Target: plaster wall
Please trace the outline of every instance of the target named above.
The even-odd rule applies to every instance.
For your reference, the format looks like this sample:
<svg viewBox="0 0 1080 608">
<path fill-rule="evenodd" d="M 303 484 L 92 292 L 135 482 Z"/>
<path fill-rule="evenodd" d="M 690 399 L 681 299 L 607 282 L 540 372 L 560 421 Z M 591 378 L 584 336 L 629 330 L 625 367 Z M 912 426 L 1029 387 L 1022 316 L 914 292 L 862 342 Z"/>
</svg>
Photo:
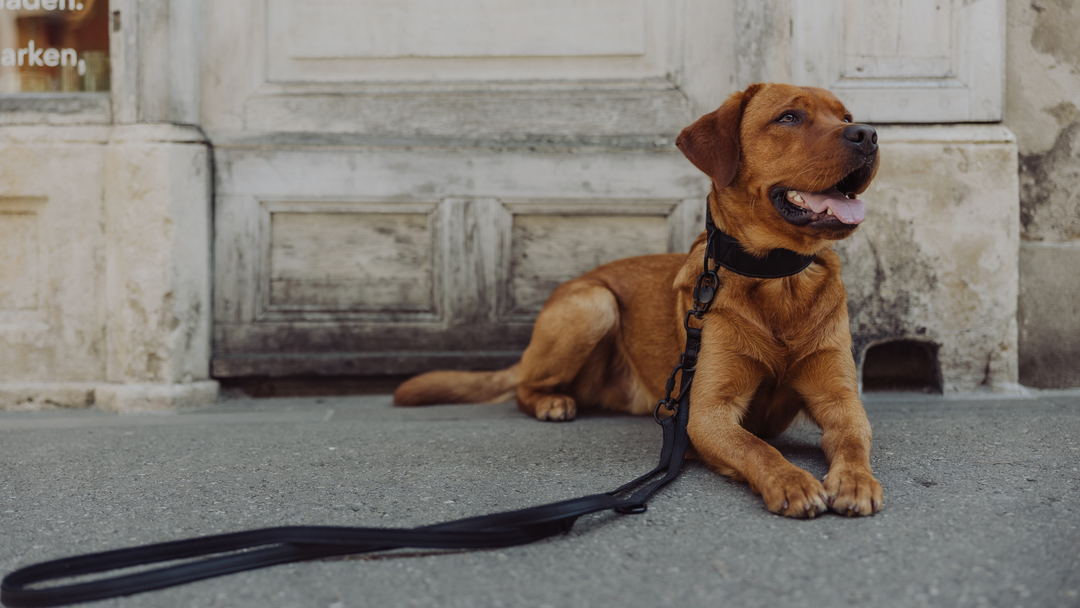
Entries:
<svg viewBox="0 0 1080 608">
<path fill-rule="evenodd" d="M 201 3 L 184 0 L 110 0 L 111 93 L 0 95 L 0 408 L 81 407 L 93 405 L 116 411 L 166 409 L 203 404 L 216 399 L 218 383 L 209 379 L 210 323 L 210 157 L 206 139 L 198 128 L 182 125 L 198 122 Z"/>
<path fill-rule="evenodd" d="M 0 408 L 79 407 L 94 405 L 119 411 L 171 408 L 208 402 L 215 398 L 218 384 L 209 380 L 210 298 L 210 206 L 208 150 L 199 131 L 163 125 L 135 125 L 124 127 L 74 126 L 0 126 Z"/>
<path fill-rule="evenodd" d="M 1059 388 L 1080 386 L 1080 288 L 1080 226 L 1080 47 L 1076 37 L 1080 27 L 1080 2 L 1069 0 L 1008 1 L 1006 94 L 1005 124 L 1016 134 L 1019 153 L 1020 217 L 1021 221 L 1020 282 L 1018 314 L 1020 383 L 1041 388 Z"/>
<path fill-rule="evenodd" d="M 867 220 L 855 234 L 835 247 L 843 260 L 855 354 L 861 368 L 868 347 L 895 340 L 913 340 L 939 344 L 938 357 L 945 392 L 963 392 L 984 388 L 1012 392 L 1018 391 L 1016 306 L 1018 271 L 1019 220 L 1016 212 L 1017 164 L 1015 141 L 1009 130 L 999 126 L 960 125 L 925 127 L 879 127 L 882 163 L 873 185 L 862 197 L 868 204 Z"/>
<path fill-rule="evenodd" d="M 105 320 L 104 284 L 106 239 L 103 218 L 103 166 L 109 127 L 0 127 L 0 383 L 57 382 L 91 382 L 104 380 Z M 85 401 L 86 395 L 80 395 L 74 401 Z"/>
<path fill-rule="evenodd" d="M 106 150 L 104 166 L 105 190 L 107 334 L 106 377 L 110 384 L 95 394 L 98 406 L 119 411 L 169 408 L 206 403 L 216 398 L 217 384 L 209 380 L 210 332 L 210 170 L 207 145 L 198 129 L 168 125 L 116 126 Z"/>
<path fill-rule="evenodd" d="M 208 379 L 210 321 L 208 272 L 210 261 L 209 222 L 210 204 L 208 152 L 200 134 L 194 129 L 165 125 L 117 127 L 106 150 L 104 166 L 106 236 L 108 240 L 107 269 L 108 336 L 107 355 L 107 378 L 120 383 L 144 382 L 171 383 Z"/>
</svg>

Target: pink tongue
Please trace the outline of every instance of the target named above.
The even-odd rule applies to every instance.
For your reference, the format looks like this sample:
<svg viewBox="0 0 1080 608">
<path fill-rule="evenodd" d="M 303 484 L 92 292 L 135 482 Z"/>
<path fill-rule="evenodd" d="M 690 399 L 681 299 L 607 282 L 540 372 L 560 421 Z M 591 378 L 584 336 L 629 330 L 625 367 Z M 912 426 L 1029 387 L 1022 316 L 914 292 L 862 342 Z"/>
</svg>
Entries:
<svg viewBox="0 0 1080 608">
<path fill-rule="evenodd" d="M 849 199 L 836 188 L 821 192 L 813 193 L 799 191 L 799 193 L 810 209 L 816 213 L 824 213 L 828 209 L 832 209 L 834 215 L 845 224 L 860 224 L 865 218 L 865 204 L 857 199 Z"/>
</svg>

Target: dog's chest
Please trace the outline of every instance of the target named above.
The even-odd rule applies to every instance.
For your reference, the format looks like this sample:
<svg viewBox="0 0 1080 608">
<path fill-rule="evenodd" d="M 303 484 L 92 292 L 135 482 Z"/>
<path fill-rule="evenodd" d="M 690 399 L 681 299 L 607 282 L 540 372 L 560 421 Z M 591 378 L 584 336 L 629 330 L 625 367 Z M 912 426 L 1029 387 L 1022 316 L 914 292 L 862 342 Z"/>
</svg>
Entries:
<svg viewBox="0 0 1080 608">
<path fill-rule="evenodd" d="M 835 289 L 829 282 L 829 276 L 822 274 L 751 282 L 726 286 L 724 299 L 733 330 L 750 339 L 745 343 L 751 348 L 744 354 L 768 363 L 771 368 L 782 368 L 823 347 L 838 330 L 837 324 L 846 318 L 843 288 Z"/>
</svg>

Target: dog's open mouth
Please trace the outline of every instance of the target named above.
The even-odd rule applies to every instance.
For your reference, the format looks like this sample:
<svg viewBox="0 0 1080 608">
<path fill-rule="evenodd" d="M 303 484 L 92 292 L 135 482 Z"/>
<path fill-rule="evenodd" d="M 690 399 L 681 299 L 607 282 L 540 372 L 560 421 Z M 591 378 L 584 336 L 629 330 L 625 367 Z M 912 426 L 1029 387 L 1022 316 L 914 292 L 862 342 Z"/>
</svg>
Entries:
<svg viewBox="0 0 1080 608">
<path fill-rule="evenodd" d="M 821 227 L 846 225 L 854 228 L 865 219 L 865 204 L 855 196 L 851 182 L 859 182 L 858 178 L 851 180 L 852 174 L 829 189 L 815 192 L 802 191 L 784 186 L 777 186 L 770 191 L 770 198 L 780 215 L 791 224 L 801 226 Z"/>
<path fill-rule="evenodd" d="M 844 194 L 835 187 L 821 192 L 808 192 L 793 190 L 781 191 L 781 214 L 792 223 L 803 224 L 834 218 L 843 224 L 856 225 L 865 220 L 865 204 L 860 200 L 854 198 L 854 194 Z"/>
</svg>

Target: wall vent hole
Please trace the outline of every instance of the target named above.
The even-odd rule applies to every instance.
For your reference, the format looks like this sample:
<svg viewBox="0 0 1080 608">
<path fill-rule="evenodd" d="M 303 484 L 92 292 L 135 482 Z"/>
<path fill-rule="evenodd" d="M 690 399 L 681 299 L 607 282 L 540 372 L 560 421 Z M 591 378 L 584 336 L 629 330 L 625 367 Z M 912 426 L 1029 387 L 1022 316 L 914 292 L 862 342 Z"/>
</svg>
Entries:
<svg viewBox="0 0 1080 608">
<path fill-rule="evenodd" d="M 863 388 L 864 392 L 883 391 L 896 391 L 934 393 L 942 393 L 942 382 L 938 354 L 939 345 L 933 343 L 910 340 L 898 340 L 872 346 L 866 352 L 862 372 Z"/>
</svg>

